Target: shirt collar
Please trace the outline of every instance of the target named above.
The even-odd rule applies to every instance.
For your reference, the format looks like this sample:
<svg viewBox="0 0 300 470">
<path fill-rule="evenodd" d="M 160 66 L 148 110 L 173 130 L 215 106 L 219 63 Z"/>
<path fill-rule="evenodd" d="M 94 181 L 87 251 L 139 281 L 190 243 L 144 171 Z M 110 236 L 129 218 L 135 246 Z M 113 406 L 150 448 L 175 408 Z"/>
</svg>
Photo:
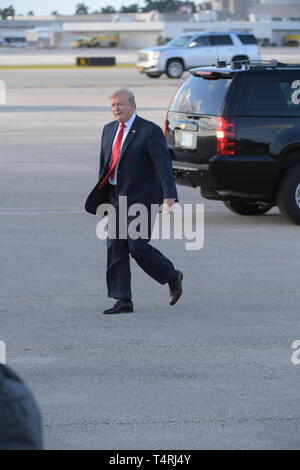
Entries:
<svg viewBox="0 0 300 470">
<path fill-rule="evenodd" d="M 126 128 L 130 128 L 133 123 L 134 120 L 137 115 L 138 114 L 134 113 L 129 120 L 124 123 L 126 126 Z M 120 127 L 120 124 L 119 125 Z"/>
</svg>

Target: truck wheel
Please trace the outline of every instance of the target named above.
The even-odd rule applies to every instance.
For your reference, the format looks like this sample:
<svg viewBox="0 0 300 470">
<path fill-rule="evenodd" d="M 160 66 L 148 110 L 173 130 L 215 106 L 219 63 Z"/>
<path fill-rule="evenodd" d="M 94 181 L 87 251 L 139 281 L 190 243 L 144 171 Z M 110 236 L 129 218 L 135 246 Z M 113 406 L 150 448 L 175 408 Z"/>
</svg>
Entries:
<svg viewBox="0 0 300 470">
<path fill-rule="evenodd" d="M 290 221 L 300 226 L 300 164 L 297 164 L 285 171 L 279 184 L 279 187 L 277 193 L 277 203 L 281 213 Z"/>
<path fill-rule="evenodd" d="M 226 207 L 233 212 L 240 215 L 245 215 L 249 216 L 262 215 L 269 211 L 273 206 L 274 205 L 261 205 L 260 203 L 256 202 L 251 203 L 244 201 L 223 201 Z"/>
<path fill-rule="evenodd" d="M 174 59 L 172 59 L 168 61 L 166 69 L 166 73 L 168 77 L 173 79 L 180 78 L 182 75 L 184 71 L 184 67 L 182 62 L 180 60 Z"/>
<path fill-rule="evenodd" d="M 159 78 L 162 74 L 159 72 L 148 72 L 147 75 L 149 78 Z"/>
</svg>

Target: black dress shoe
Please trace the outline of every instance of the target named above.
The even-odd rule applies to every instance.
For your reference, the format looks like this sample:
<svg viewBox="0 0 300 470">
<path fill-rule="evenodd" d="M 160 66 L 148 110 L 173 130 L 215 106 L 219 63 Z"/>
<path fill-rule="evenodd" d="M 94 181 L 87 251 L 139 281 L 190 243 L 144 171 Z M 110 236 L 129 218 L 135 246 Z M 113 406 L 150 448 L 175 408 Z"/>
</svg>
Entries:
<svg viewBox="0 0 300 470">
<path fill-rule="evenodd" d="M 169 281 L 170 301 L 170 305 L 174 305 L 178 300 L 180 297 L 182 293 L 182 287 L 183 273 L 178 270 L 176 270 L 177 274 L 177 276 L 174 280 L 170 281 Z"/>
<path fill-rule="evenodd" d="M 111 314 L 128 313 L 133 312 L 133 305 L 132 301 L 128 301 L 126 302 L 122 300 L 118 300 L 115 305 L 111 308 L 104 311 L 103 313 L 106 314 Z"/>
</svg>

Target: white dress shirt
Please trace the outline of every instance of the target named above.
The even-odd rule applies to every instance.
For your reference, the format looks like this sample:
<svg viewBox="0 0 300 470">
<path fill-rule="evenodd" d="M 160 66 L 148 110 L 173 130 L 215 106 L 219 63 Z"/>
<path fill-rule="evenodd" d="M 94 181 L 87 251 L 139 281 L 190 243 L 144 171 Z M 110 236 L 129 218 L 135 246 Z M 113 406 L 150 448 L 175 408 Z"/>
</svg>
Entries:
<svg viewBox="0 0 300 470">
<path fill-rule="evenodd" d="M 121 156 L 121 153 L 123 144 L 129 132 L 134 120 L 136 116 L 136 113 L 134 113 L 129 120 L 124 123 L 125 125 L 122 141 L 120 153 Z M 120 155 L 119 157 L 115 168 L 114 175 L 114 179 L 111 175 L 109 178 L 109 183 L 113 185 L 117 185 L 117 173 L 120 160 Z M 113 148 L 121 126 L 121 123 L 119 123 L 118 129 L 117 131 L 114 139 L 112 148 Z"/>
</svg>

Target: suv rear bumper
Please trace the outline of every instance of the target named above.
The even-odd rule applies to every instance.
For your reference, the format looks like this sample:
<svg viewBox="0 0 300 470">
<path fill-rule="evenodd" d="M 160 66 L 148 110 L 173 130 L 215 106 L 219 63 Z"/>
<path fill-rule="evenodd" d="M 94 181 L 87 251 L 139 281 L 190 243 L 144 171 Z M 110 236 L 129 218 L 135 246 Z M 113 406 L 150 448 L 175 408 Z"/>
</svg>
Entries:
<svg viewBox="0 0 300 470">
<path fill-rule="evenodd" d="M 216 183 L 213 179 L 210 169 L 210 164 L 194 164 L 186 162 L 173 161 L 173 172 L 177 183 L 181 185 L 193 187 L 194 188 L 199 186 L 204 187 L 217 187 Z"/>
<path fill-rule="evenodd" d="M 235 193 L 248 194 L 258 194 L 266 196 L 273 196 L 279 176 L 280 168 L 278 161 L 269 156 L 215 156 L 210 159 L 208 164 L 194 164 L 186 162 L 181 162 L 173 160 L 173 171 L 177 184 L 193 187 L 209 188 L 219 190 Z"/>
</svg>

